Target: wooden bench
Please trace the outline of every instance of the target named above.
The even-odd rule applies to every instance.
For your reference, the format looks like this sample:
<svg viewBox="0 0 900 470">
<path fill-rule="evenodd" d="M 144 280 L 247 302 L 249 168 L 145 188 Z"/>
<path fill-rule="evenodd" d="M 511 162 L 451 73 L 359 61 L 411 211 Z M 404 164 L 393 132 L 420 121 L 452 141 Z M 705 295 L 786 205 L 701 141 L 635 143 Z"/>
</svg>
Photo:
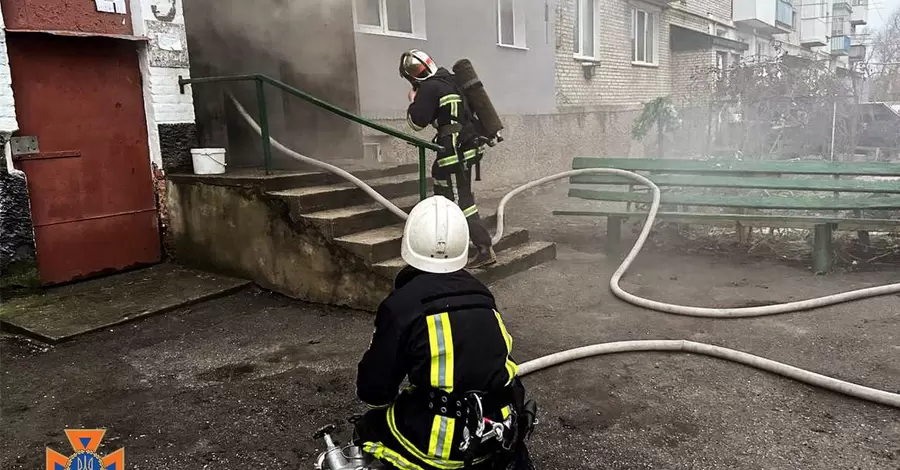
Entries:
<svg viewBox="0 0 900 470">
<path fill-rule="evenodd" d="M 900 219 L 894 217 L 896 212 L 880 218 L 864 218 L 861 214 L 863 210 L 900 211 L 900 178 L 900 163 L 858 163 L 807 161 L 684 160 L 578 157 L 573 160 L 572 168 L 617 168 L 636 172 L 647 177 L 660 187 L 662 194 L 660 211 L 656 219 L 696 225 L 736 225 L 740 234 L 743 227 L 812 228 L 815 232 L 813 267 L 816 274 L 829 271 L 833 263 L 832 235 L 835 230 L 860 232 L 861 243 L 868 244 L 868 231 L 892 231 L 900 229 Z M 555 210 L 553 215 L 607 217 L 607 249 L 613 253 L 618 252 L 622 222 L 629 219 L 645 218 L 652 198 L 648 189 L 630 179 L 613 175 L 578 175 L 570 178 L 569 196 L 578 199 L 626 203 L 626 210 Z M 748 210 L 786 210 L 789 214 L 770 214 L 748 213 Z M 706 194 L 691 194 L 687 188 L 718 189 Z M 597 185 L 627 186 L 627 190 L 597 189 Z M 721 208 L 719 212 L 690 211 L 692 207 Z M 818 196 L 814 192 L 827 192 L 832 194 Z M 848 179 L 848 177 L 870 177 L 865 179 Z M 789 194 L 771 194 L 772 190 Z"/>
</svg>

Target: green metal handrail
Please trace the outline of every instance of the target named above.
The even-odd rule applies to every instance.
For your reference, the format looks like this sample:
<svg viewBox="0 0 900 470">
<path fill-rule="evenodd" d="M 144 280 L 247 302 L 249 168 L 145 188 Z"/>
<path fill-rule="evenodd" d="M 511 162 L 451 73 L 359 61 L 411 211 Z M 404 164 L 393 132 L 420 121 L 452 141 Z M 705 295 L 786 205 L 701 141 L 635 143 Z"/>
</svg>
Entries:
<svg viewBox="0 0 900 470">
<path fill-rule="evenodd" d="M 194 78 L 184 78 L 180 75 L 178 81 L 181 94 L 185 93 L 185 85 L 192 84 L 251 81 L 255 82 L 263 151 L 265 171 L 269 175 L 271 160 L 271 151 L 270 132 L 267 113 L 264 84 L 268 84 L 308 102 L 320 108 L 349 120 L 399 139 L 417 147 L 419 156 L 419 187 L 420 199 L 427 197 L 426 168 L 426 149 L 439 151 L 444 148 L 432 142 L 399 131 L 359 116 L 341 108 L 321 100 L 303 91 L 293 87 L 271 77 L 261 74 L 248 74 L 242 75 Z"/>
</svg>

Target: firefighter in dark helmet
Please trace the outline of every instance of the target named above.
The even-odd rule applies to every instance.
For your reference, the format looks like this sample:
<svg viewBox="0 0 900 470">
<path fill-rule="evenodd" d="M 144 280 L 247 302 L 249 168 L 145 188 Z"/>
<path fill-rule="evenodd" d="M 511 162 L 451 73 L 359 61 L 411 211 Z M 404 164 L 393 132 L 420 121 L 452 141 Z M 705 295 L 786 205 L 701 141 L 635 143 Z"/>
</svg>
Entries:
<svg viewBox="0 0 900 470">
<path fill-rule="evenodd" d="M 408 108 L 407 121 L 414 130 L 419 131 L 432 124 L 437 130 L 434 142 L 444 147 L 431 167 L 435 194 L 442 195 L 457 203 L 466 215 L 471 239 L 476 248 L 476 254 L 467 267 L 474 268 L 486 266 L 497 262 L 489 233 L 481 221 L 475 201 L 471 182 L 472 168 L 482 158 L 483 147 L 478 140 L 470 119 L 471 113 L 450 72 L 443 67 L 438 67 L 430 56 L 419 50 L 414 49 L 401 55 L 400 73 L 413 87 L 408 96 L 411 102 Z"/>
<path fill-rule="evenodd" d="M 405 470 L 531 468 L 525 441 L 534 422 L 535 408 L 532 401 L 525 403 L 525 391 L 517 375 L 518 367 L 511 357 L 512 340 L 489 289 L 464 269 L 468 259 L 469 241 L 467 222 L 462 210 L 450 200 L 438 195 L 425 199 L 413 208 L 405 225 L 400 254 L 408 266 L 397 275 L 392 293 L 378 306 L 372 340 L 358 366 L 357 396 L 372 409 L 356 423 L 354 440 L 369 453 L 390 466 Z M 400 391 L 404 378 L 410 385 Z"/>
</svg>

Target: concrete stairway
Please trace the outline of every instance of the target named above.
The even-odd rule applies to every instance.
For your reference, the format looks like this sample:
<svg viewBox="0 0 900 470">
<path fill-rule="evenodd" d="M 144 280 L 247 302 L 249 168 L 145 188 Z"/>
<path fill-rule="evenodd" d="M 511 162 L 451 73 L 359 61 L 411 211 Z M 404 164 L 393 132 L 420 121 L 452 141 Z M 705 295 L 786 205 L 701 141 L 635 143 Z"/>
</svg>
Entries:
<svg viewBox="0 0 900 470">
<path fill-rule="evenodd" d="M 270 180 L 265 196 L 287 205 L 291 219 L 295 222 L 316 227 L 327 240 L 357 257 L 378 276 L 392 279 L 405 264 L 399 256 L 403 225 L 403 221 L 368 197 L 362 190 L 329 174 L 311 173 L 301 178 L 293 177 L 282 180 Z M 552 243 L 531 241 L 527 229 L 507 227 L 503 237 L 496 247 L 498 262 L 493 266 L 472 271 L 478 278 L 488 283 L 556 258 L 556 246 Z M 418 200 L 417 166 L 413 164 L 353 172 L 376 190 L 407 212 Z M 478 208 L 491 233 L 495 230 L 496 215 L 483 206 Z"/>
</svg>

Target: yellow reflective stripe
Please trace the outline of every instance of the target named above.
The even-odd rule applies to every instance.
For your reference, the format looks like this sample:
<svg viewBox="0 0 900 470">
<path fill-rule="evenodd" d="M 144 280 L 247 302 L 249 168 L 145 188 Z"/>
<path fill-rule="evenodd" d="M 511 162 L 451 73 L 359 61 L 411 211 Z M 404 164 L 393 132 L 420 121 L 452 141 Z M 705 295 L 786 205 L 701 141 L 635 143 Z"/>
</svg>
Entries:
<svg viewBox="0 0 900 470">
<path fill-rule="evenodd" d="M 470 149 L 472 150 L 468 150 L 463 153 L 464 159 L 464 160 L 468 160 L 474 158 L 478 155 L 479 151 L 479 149 Z"/>
<path fill-rule="evenodd" d="M 461 102 L 462 100 L 461 96 L 457 94 L 448 94 L 439 99 L 439 106 L 444 106 L 448 104 Z"/>
<path fill-rule="evenodd" d="M 431 353 L 430 383 L 433 388 L 439 388 L 440 358 L 435 352 L 439 348 L 438 343 L 438 339 L 436 323 L 436 318 L 433 316 L 426 317 L 429 340 L 429 349 Z"/>
<path fill-rule="evenodd" d="M 504 420 L 508 418 L 510 414 L 510 407 L 508 406 L 506 406 L 501 409 L 502 418 L 504 419 Z"/>
<path fill-rule="evenodd" d="M 465 217 L 469 217 L 477 213 L 478 211 L 477 207 L 476 205 L 472 205 L 464 210 L 463 212 Z"/>
<path fill-rule="evenodd" d="M 513 343 L 512 338 L 508 333 L 504 323 L 499 312 L 494 309 L 495 316 L 498 322 L 498 324 L 507 347 L 507 354 L 506 367 L 509 377 L 507 384 L 510 384 L 517 374 L 518 372 L 518 367 L 509 357 L 512 351 L 512 345 Z"/>
<path fill-rule="evenodd" d="M 497 310 L 493 310 L 503 337 L 505 341 L 508 353 L 512 352 L 512 338 L 508 333 L 504 323 L 500 314 Z"/>
<path fill-rule="evenodd" d="M 387 418 L 389 428 L 392 434 L 403 447 L 415 457 L 431 466 L 444 470 L 454 470 L 463 468 L 465 462 L 438 458 L 427 455 L 414 446 L 411 442 L 402 435 L 397 428 L 394 412 L 394 406 L 388 409 Z M 473 463 L 479 463 L 487 460 L 490 456 L 474 459 Z"/>
<path fill-rule="evenodd" d="M 431 315 L 426 318 L 428 330 L 431 359 L 430 382 L 432 387 L 452 392 L 454 380 L 454 354 L 452 333 L 449 318 L 449 314 L 445 312 L 437 315 Z"/>
<path fill-rule="evenodd" d="M 413 463 L 398 453 L 386 447 L 381 443 L 376 443 L 366 442 L 363 446 L 364 451 L 372 455 L 379 460 L 385 460 L 387 461 L 397 468 L 403 470 L 424 470 L 423 467 Z"/>
<path fill-rule="evenodd" d="M 441 425 L 442 421 L 442 416 L 435 414 L 432 425 L 430 438 L 429 443 L 428 453 L 432 455 L 437 455 L 438 449 L 438 442 L 440 438 Z"/>
<path fill-rule="evenodd" d="M 429 449 L 428 454 L 442 459 L 450 457 L 455 429 L 455 419 L 439 415 L 435 415 L 433 420 L 429 444 Z"/>
<path fill-rule="evenodd" d="M 444 389 L 448 392 L 453 392 L 454 376 L 454 352 L 452 331 L 448 313 L 442 313 L 439 317 L 442 324 L 444 365 L 445 371 L 444 376 L 442 380 Z"/>
<path fill-rule="evenodd" d="M 451 155 L 451 156 L 439 159 L 437 164 L 441 167 L 443 167 L 458 163 L 459 161 L 457 155 Z"/>
<path fill-rule="evenodd" d="M 454 434 L 455 434 L 455 425 L 456 419 L 452 418 L 442 417 L 442 420 L 446 421 L 446 425 L 445 434 L 443 438 L 443 444 L 442 451 L 439 455 L 439 457 L 444 458 L 449 458 L 451 452 Z"/>
<path fill-rule="evenodd" d="M 451 116 L 455 118 L 458 118 L 458 110 L 459 102 L 452 102 L 450 107 L 451 111 Z"/>
</svg>

